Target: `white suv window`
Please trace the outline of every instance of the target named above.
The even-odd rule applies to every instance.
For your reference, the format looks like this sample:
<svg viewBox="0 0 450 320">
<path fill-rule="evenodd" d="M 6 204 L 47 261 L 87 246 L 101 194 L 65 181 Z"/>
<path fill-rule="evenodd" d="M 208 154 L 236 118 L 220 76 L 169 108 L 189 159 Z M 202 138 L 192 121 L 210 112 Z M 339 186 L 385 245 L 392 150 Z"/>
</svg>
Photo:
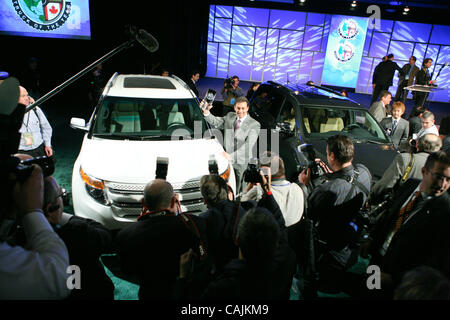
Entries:
<svg viewBox="0 0 450 320">
<path fill-rule="evenodd" d="M 184 130 L 188 136 L 194 137 L 194 130 L 198 127 L 201 131 L 202 135 L 206 128 L 206 124 L 197 103 L 194 99 L 151 99 L 123 97 L 106 97 L 97 113 L 92 134 L 96 137 L 100 135 L 104 138 L 110 136 L 116 138 L 122 135 L 127 138 L 132 137 L 136 138 L 161 136 L 168 137 L 177 129 Z"/>
</svg>

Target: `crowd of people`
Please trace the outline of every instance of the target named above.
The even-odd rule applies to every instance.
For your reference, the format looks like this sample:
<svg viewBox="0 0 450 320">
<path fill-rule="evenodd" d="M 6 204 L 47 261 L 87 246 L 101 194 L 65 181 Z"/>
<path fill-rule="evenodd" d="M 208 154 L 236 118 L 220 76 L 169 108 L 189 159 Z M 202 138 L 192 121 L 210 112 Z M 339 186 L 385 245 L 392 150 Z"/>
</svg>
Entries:
<svg viewBox="0 0 450 320">
<path fill-rule="evenodd" d="M 171 184 L 162 178 L 149 181 L 143 192 L 142 211 L 137 221 L 115 233 L 94 221 L 64 213 L 63 191 L 52 175 L 46 176 L 36 163 L 19 172 L 18 161 L 41 156 L 52 157 L 52 129 L 41 109 L 24 110 L 35 101 L 14 77 L 0 81 L 1 162 L 4 206 L 0 213 L 0 299 L 114 299 L 114 285 L 105 272 L 99 257 L 104 254 L 117 254 L 122 274 L 139 284 L 139 298 L 148 300 L 225 299 L 288 300 L 293 286 L 297 287 L 302 299 L 318 299 L 320 292 L 331 293 L 344 292 L 353 298 L 410 299 L 450 299 L 450 198 L 449 118 L 444 118 L 438 131 L 433 113 L 417 105 L 408 121 L 402 118 L 405 112 L 404 95 L 399 94 L 390 108 L 392 96 L 380 79 L 381 69 L 389 67 L 400 71 L 405 87 L 418 72 L 413 68 L 414 56 L 410 60 L 410 67 L 396 68 L 388 55 L 386 67 L 378 68 L 374 83 L 374 103 L 369 110 L 391 138 L 399 153 L 381 179 L 375 183 L 369 168 L 354 162 L 355 150 L 352 140 L 347 135 L 333 135 L 326 140 L 326 162 L 317 159 L 316 165 L 323 174 L 319 177 L 312 176 L 311 167 L 299 173 L 298 180 L 293 182 L 286 179 L 284 160 L 274 152 L 267 152 L 259 159 L 257 179 L 249 182 L 244 178 L 261 125 L 248 114 L 249 102 L 242 92 L 237 75 L 227 80 L 223 88 L 224 108 L 223 116 L 213 116 L 210 111 L 212 105 L 202 100 L 200 106 L 206 121 L 213 127 L 225 131 L 224 156 L 235 164 L 236 192 L 217 174 L 204 175 L 199 188 L 208 210 L 198 215 L 182 212 L 180 201 Z M 380 268 L 381 290 L 370 290 L 367 285 L 368 274 L 351 272 L 361 257 Z M 196 85 L 201 73 L 194 69 L 187 83 L 198 98 Z M 370 223 L 361 222 L 362 212 L 370 212 Z M 256 83 L 247 94 L 250 99 L 258 87 Z"/>
</svg>

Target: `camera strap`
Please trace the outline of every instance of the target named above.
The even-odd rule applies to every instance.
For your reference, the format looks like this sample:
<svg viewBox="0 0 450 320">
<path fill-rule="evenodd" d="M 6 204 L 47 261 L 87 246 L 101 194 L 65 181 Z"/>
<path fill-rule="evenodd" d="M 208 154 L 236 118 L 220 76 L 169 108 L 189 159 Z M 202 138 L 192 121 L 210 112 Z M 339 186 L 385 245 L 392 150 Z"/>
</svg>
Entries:
<svg viewBox="0 0 450 320">
<path fill-rule="evenodd" d="M 409 156 L 409 162 L 402 176 L 401 181 L 403 183 L 407 180 L 410 173 L 414 164 L 415 160 L 414 154 L 410 153 Z"/>
<path fill-rule="evenodd" d="M 191 216 L 187 215 L 183 213 L 179 213 L 178 216 L 181 222 L 197 237 L 199 241 L 199 245 L 200 259 L 202 261 L 208 257 L 207 251 L 202 237 L 196 225 Z"/>
<path fill-rule="evenodd" d="M 345 198 L 344 203 L 350 200 L 354 190 L 356 186 L 368 197 L 369 196 L 369 192 L 365 186 L 363 185 L 357 180 L 359 175 L 359 171 L 355 168 L 354 169 L 354 173 L 352 176 L 348 176 L 342 177 L 342 178 L 351 184 L 351 188 Z"/>
</svg>

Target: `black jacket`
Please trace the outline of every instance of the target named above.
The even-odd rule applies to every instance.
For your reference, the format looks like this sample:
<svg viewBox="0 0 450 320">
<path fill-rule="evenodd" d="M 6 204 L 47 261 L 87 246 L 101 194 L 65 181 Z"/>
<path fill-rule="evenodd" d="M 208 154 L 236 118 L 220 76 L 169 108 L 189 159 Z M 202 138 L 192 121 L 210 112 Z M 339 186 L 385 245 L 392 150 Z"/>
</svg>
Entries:
<svg viewBox="0 0 450 320">
<path fill-rule="evenodd" d="M 426 68 L 422 68 L 417 74 L 415 84 L 420 85 L 429 85 L 429 81 L 431 80 L 431 77 L 429 73 L 427 73 L 427 69 Z"/>
<path fill-rule="evenodd" d="M 191 79 L 188 79 L 186 82 L 186 83 L 189 87 L 194 93 L 197 97 L 199 97 L 199 93 L 196 85 Z"/>
<path fill-rule="evenodd" d="M 215 263 L 216 268 L 220 270 L 224 266 L 233 259 L 238 258 L 238 248 L 234 243 L 234 237 L 237 235 L 239 222 L 245 213 L 245 209 L 236 203 L 228 200 L 224 200 L 219 203 L 198 216 L 206 220 L 206 232 L 209 250 L 209 254 Z"/>
<path fill-rule="evenodd" d="M 392 275 L 394 281 L 394 285 L 399 283 L 403 274 L 407 271 L 415 267 L 422 265 L 429 265 L 439 270 L 450 277 L 450 237 L 448 233 L 450 229 L 450 197 L 448 191 L 439 197 L 426 201 L 424 205 L 405 223 L 400 228 L 394 236 L 382 261 L 381 271 Z M 399 211 L 404 203 L 420 183 L 421 181 L 417 179 L 408 179 L 400 188 L 396 193 L 392 204 L 389 211 L 385 214 L 378 224 L 373 234 L 374 240 L 373 244 L 375 250 L 378 250 L 385 240 L 388 233 L 397 219 Z"/>
<path fill-rule="evenodd" d="M 114 286 L 111 280 L 107 275 L 104 268 L 99 259 L 101 254 L 111 252 L 111 247 L 113 239 L 110 231 L 101 224 L 95 221 L 74 216 L 65 224 L 59 228 L 55 228 L 56 232 L 65 243 L 69 253 L 70 264 L 79 266 L 81 271 L 81 289 L 73 289 L 68 299 L 114 299 Z"/>
<path fill-rule="evenodd" d="M 258 202 L 258 206 L 263 207 L 271 211 L 280 228 L 281 233 L 278 247 L 273 258 L 262 265 L 257 266 L 250 264 L 246 260 L 235 259 L 229 262 L 223 269 L 221 273 L 216 275 L 203 292 L 202 298 L 210 300 L 236 299 L 241 300 L 288 300 L 293 276 L 296 270 L 296 266 L 295 255 L 288 245 L 286 228 L 281 211 L 273 196 L 264 195 L 262 199 Z M 180 279 L 177 284 L 177 296 L 180 298 L 186 298 L 186 294 L 189 290 L 186 286 L 186 280 Z"/>
<path fill-rule="evenodd" d="M 392 83 L 395 71 L 398 70 L 400 75 L 404 76 L 404 74 L 401 68 L 394 62 L 390 60 L 386 60 L 378 64 L 374 70 L 372 83 L 374 84 L 386 86 L 390 86 L 394 83 Z"/>
<path fill-rule="evenodd" d="M 152 299 L 156 300 L 165 299 L 172 299 L 176 280 L 179 272 L 179 264 L 180 256 L 191 248 L 197 253 L 199 241 L 196 235 L 188 229 L 178 216 L 170 215 L 165 215 L 153 216 L 149 215 L 119 231 L 116 237 L 116 243 L 121 265 L 122 271 L 126 274 L 137 277 L 140 285 L 139 296 L 140 299 Z M 200 231 L 204 236 L 206 225 L 205 220 L 194 215 L 190 215 Z"/>
</svg>

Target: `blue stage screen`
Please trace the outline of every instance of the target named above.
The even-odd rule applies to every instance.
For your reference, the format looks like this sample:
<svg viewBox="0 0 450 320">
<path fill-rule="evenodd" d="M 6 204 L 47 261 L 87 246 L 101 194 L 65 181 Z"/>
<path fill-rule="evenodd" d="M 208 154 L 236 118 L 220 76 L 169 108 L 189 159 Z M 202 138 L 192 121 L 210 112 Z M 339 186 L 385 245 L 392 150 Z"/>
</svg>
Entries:
<svg viewBox="0 0 450 320">
<path fill-rule="evenodd" d="M 356 86 L 358 77 L 359 69 L 362 57 L 368 24 L 368 18 L 362 17 L 354 17 L 335 15 L 332 18 L 325 59 L 322 77 L 322 83 L 328 85 L 353 88 Z"/>
<path fill-rule="evenodd" d="M 310 80 L 316 83 L 355 88 L 355 92 L 372 94 L 372 78 L 374 69 L 381 61 L 382 57 L 390 53 L 394 53 L 394 61 L 401 67 L 407 63 L 410 55 L 417 56 L 417 66 L 421 67 L 423 60 L 428 57 L 434 58 L 431 72 L 436 76 L 440 67 L 450 60 L 450 26 L 445 26 L 388 20 L 380 20 L 379 28 L 369 30 L 367 17 L 338 16 L 318 13 L 232 6 L 210 5 L 210 13 L 206 76 L 225 78 L 236 74 L 243 80 L 260 82 L 270 80 L 283 82 L 305 83 Z M 330 58 L 334 57 L 334 49 L 330 44 L 336 36 L 337 19 L 353 19 L 362 25 L 357 44 L 351 44 L 356 48 L 347 72 L 342 69 L 330 71 Z M 439 87 L 446 88 L 429 96 L 431 101 L 449 102 L 450 67 L 445 66 L 438 80 Z M 388 90 L 395 95 L 397 89 L 398 77 L 396 72 L 393 84 Z M 348 66 L 341 62 L 341 66 Z"/>
<path fill-rule="evenodd" d="M 4 0 L 0 2 L 0 34 L 19 36 L 55 38 L 91 39 L 91 34 L 90 21 L 89 0 L 73 0 L 69 1 L 63 0 L 50 0 L 46 1 L 40 0 Z"/>
</svg>

